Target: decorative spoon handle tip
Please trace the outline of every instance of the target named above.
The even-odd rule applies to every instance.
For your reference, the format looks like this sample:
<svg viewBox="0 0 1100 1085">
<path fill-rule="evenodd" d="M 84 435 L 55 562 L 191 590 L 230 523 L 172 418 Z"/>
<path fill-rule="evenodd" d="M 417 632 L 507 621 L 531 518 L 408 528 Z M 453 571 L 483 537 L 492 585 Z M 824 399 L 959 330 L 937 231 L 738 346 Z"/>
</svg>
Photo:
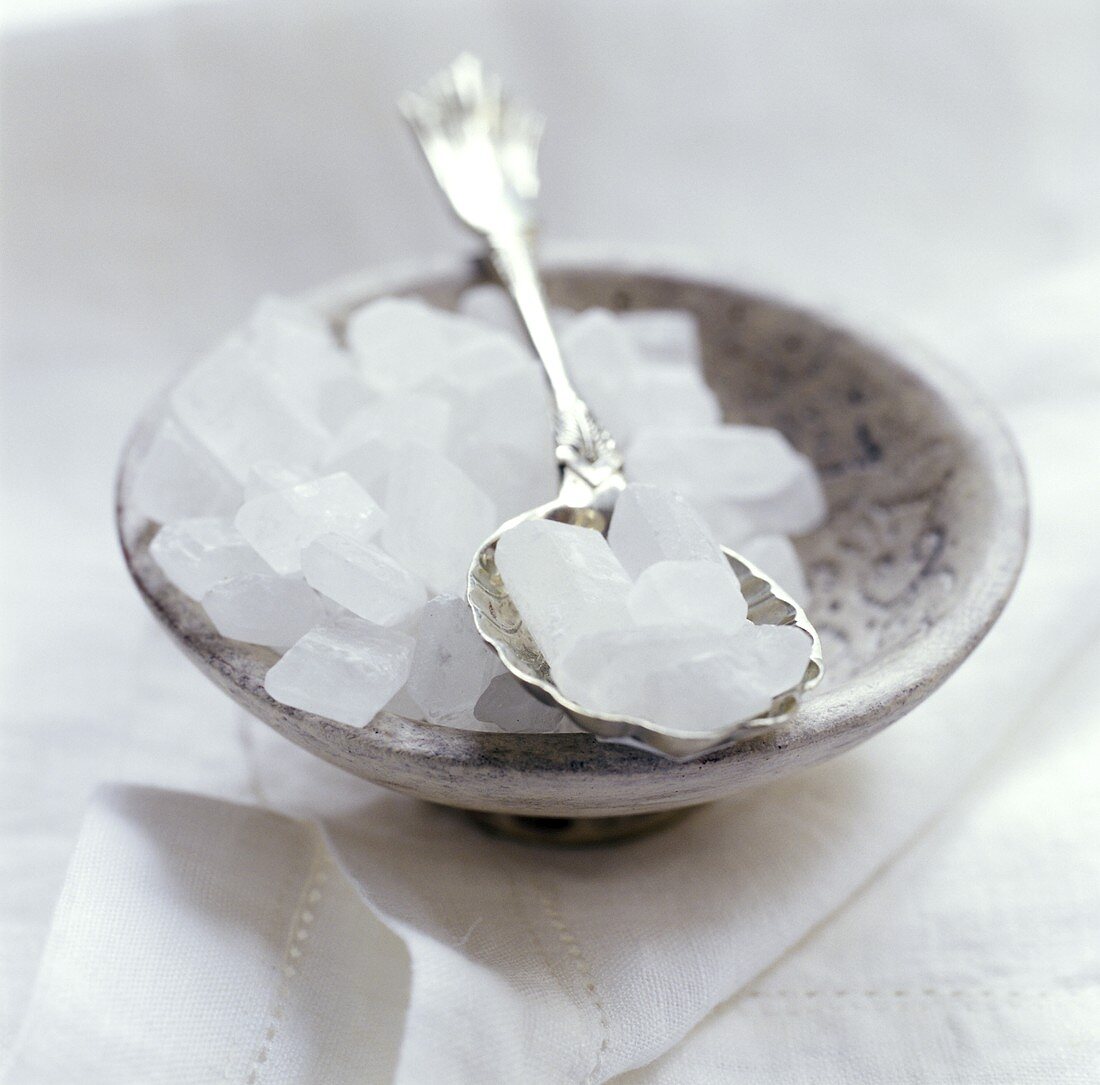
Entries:
<svg viewBox="0 0 1100 1085">
<path fill-rule="evenodd" d="M 536 222 L 534 200 L 538 191 L 537 157 L 544 119 L 504 95 L 499 78 L 486 74 L 480 60 L 465 53 L 432 78 L 419 93 L 407 93 L 398 106 L 413 130 L 438 183 L 460 221 L 487 241 L 495 269 L 515 302 L 555 398 L 557 460 L 566 473 L 565 480 L 593 490 L 621 478 L 622 457 L 610 435 L 601 427 L 572 385 L 560 351 L 534 257 Z"/>
</svg>

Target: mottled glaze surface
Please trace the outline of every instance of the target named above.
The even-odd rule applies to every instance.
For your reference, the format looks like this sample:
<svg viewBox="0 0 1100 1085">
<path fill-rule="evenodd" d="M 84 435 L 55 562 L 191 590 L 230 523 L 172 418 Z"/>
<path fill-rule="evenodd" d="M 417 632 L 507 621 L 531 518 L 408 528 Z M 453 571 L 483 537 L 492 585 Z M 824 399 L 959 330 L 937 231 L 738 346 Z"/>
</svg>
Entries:
<svg viewBox="0 0 1100 1085">
<path fill-rule="evenodd" d="M 624 816 L 692 806 L 824 760 L 862 741 L 903 715 L 939 686 L 975 647 L 1001 610 L 1015 582 L 1026 545 L 1026 496 L 1015 449 L 995 415 L 960 379 L 925 359 L 915 361 L 869 342 L 795 307 L 708 279 L 614 259 L 549 265 L 546 282 L 554 304 L 575 308 L 686 308 L 697 314 L 708 376 L 729 420 L 775 426 L 818 464 L 829 502 L 829 522 L 797 544 L 813 586 L 809 612 L 822 637 L 827 676 L 786 724 L 688 763 L 677 763 L 581 735 L 508 735 L 454 731 L 381 713 L 370 726 L 358 729 L 282 706 L 266 696 L 262 680 L 275 654 L 217 636 L 199 607 L 167 584 L 146 550 L 154 528 L 127 508 L 128 482 L 163 408 L 156 404 L 136 429 L 120 468 L 118 518 L 127 564 L 147 603 L 192 661 L 242 705 L 299 746 L 364 778 L 422 798 L 468 809 L 545 817 Z M 370 298 L 389 293 L 417 294 L 446 307 L 479 275 L 475 267 L 449 262 L 353 279 L 314 294 L 310 299 L 340 327 L 349 311 Z"/>
</svg>

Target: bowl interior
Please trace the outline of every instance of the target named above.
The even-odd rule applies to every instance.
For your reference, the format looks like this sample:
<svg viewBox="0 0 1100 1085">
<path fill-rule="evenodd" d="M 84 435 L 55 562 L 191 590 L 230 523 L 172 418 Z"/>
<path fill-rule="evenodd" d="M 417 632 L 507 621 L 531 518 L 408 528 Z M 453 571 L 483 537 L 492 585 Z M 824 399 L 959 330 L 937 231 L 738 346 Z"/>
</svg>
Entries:
<svg viewBox="0 0 1100 1085">
<path fill-rule="evenodd" d="M 360 775 L 436 801 L 482 810 L 556 816 L 624 815 L 690 805 L 821 760 L 886 726 L 938 686 L 979 642 L 1008 597 L 1023 555 L 1026 503 L 1014 448 L 997 420 L 963 383 L 928 362 L 916 363 L 788 304 L 705 279 L 609 264 L 574 263 L 545 270 L 552 303 L 576 309 L 684 308 L 698 318 L 706 376 L 730 421 L 774 426 L 816 463 L 825 487 L 830 514 L 824 527 L 796 542 L 813 590 L 808 613 L 820 633 L 827 675 L 786 724 L 690 763 L 677 765 L 635 750 L 599 743 L 589 735 L 528 736 L 457 732 L 381 714 L 368 729 L 350 728 L 278 705 L 267 697 L 261 682 L 274 654 L 217 637 L 197 607 L 167 585 L 145 551 L 152 529 L 127 509 L 128 478 L 161 408 L 155 406 L 135 434 L 120 474 L 119 521 L 128 564 L 147 601 L 192 658 L 240 702 L 302 746 Z M 414 294 L 448 308 L 479 275 L 474 265 L 454 265 L 350 280 L 311 296 L 340 329 L 353 308 L 380 294 Z"/>
<path fill-rule="evenodd" d="M 821 634 L 828 672 L 818 697 L 916 643 L 960 602 L 985 556 L 985 543 L 992 540 L 998 503 L 984 476 L 988 468 L 943 391 L 897 357 L 813 315 L 765 297 L 703 282 L 613 271 L 570 269 L 546 274 L 547 291 L 553 305 L 579 310 L 599 305 L 612 310 L 680 308 L 694 312 L 699 326 L 706 378 L 723 407 L 725 421 L 775 427 L 815 462 L 826 489 L 830 516 L 821 530 L 795 541 L 812 589 L 811 617 Z M 466 284 L 440 280 L 412 285 L 404 292 L 452 309 Z M 338 306 L 333 317 L 340 327 L 353 306 Z"/>
</svg>

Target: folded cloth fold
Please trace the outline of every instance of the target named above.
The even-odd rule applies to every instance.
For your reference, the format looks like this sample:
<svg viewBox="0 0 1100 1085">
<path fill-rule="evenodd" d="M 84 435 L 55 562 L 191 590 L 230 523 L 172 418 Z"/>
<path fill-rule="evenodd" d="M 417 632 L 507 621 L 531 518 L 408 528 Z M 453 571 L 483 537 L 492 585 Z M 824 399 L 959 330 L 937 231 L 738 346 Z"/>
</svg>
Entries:
<svg viewBox="0 0 1100 1085">
<path fill-rule="evenodd" d="M 159 789 L 105 786 L 90 804 L 67 876 L 25 1021 L 3 1079 L 13 1083 L 164 1083 L 353 1082 L 390 1081 L 395 1066 L 408 988 L 408 957 L 401 939 L 374 918 L 338 868 L 316 827 L 267 810 Z"/>
<path fill-rule="evenodd" d="M 1020 713 L 1024 724 L 956 802 L 951 802 L 908 849 L 838 912 L 653 1064 L 617 1080 L 619 1085 L 666 1085 L 683 1082 L 812 1082 L 816 1085 L 870 1085 L 882 1082 L 992 1082 L 1093 1083 L 1100 1058 L 1100 851 L 1088 827 L 1100 826 L 1100 792 L 1094 782 L 1100 742 L 1094 705 L 1095 676 L 1100 668 L 1100 636 Z"/>
</svg>

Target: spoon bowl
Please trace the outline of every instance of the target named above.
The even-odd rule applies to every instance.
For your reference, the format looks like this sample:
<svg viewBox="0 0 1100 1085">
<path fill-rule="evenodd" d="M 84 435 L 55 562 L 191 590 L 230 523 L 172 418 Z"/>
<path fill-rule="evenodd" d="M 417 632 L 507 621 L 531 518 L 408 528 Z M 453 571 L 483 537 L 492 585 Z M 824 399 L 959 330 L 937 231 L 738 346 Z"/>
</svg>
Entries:
<svg viewBox="0 0 1100 1085">
<path fill-rule="evenodd" d="M 757 624 L 792 625 L 806 633 L 811 643 L 810 661 L 798 685 L 775 696 L 767 712 L 746 721 L 731 721 L 730 726 L 714 731 L 671 729 L 637 717 L 596 713 L 566 697 L 557 686 L 543 654 L 527 630 L 503 583 L 495 561 L 496 544 L 502 535 L 525 520 L 546 519 L 607 533 L 618 488 L 614 488 L 605 500 L 581 506 L 554 501 L 508 521 L 482 545 L 471 566 L 467 595 L 478 631 L 510 672 L 540 699 L 556 704 L 585 730 L 602 739 L 654 751 L 672 760 L 685 761 L 733 741 L 736 737 L 757 734 L 790 718 L 803 694 L 821 682 L 823 669 L 820 638 L 802 609 L 766 573 L 729 548 L 722 548 L 747 600 L 749 620 Z"/>
</svg>

